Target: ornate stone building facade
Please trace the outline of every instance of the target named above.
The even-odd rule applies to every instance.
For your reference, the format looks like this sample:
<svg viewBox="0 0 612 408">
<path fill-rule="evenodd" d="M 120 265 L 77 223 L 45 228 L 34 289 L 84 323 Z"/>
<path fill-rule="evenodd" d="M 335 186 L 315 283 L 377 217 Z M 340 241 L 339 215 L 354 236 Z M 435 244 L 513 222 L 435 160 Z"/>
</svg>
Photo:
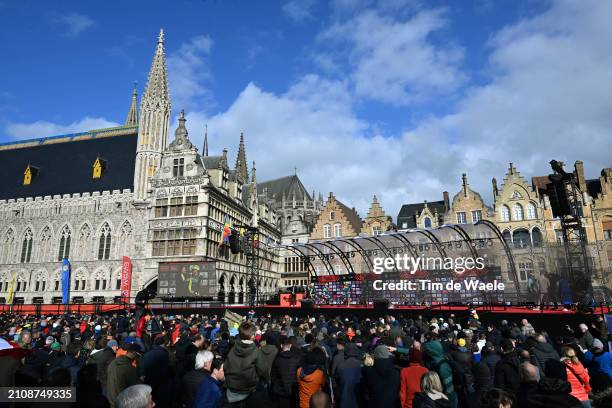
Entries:
<svg viewBox="0 0 612 408">
<path fill-rule="evenodd" d="M 141 271 L 146 250 L 146 210 L 133 206 L 134 197 L 129 184 L 124 180 L 132 178 L 134 161 L 121 152 L 136 148 L 137 129 L 132 125 L 118 128 L 95 131 L 66 136 L 5 144 L 0 147 L 0 155 L 7 171 L 1 192 L 0 209 L 0 303 L 7 300 L 10 278 L 15 275 L 15 302 L 33 302 L 48 303 L 61 301 L 61 260 L 64 256 L 70 259 L 72 266 L 71 296 L 73 301 L 90 301 L 103 298 L 109 300 L 119 295 L 122 255 L 132 256 L 134 271 Z M 23 170 L 28 164 L 39 169 L 28 185 L 23 185 Z M 104 163 L 99 179 L 93 179 L 95 161 Z M 143 284 L 141 273 L 135 273 L 133 283 L 135 289 Z"/>
<path fill-rule="evenodd" d="M 314 191 L 310 195 L 296 173 L 288 176 L 262 182 L 257 185 L 259 201 L 267 204 L 277 219 L 281 229 L 282 239 L 282 244 L 302 244 L 307 242 L 316 220 L 323 207 L 323 201 L 321 195 L 317 199 Z M 308 273 L 307 268 L 301 257 L 286 249 L 281 249 L 279 255 L 282 263 L 279 287 L 284 288 L 297 287 L 305 287 L 308 283 Z"/>
<path fill-rule="evenodd" d="M 403 204 L 397 216 L 397 228 L 400 230 L 405 230 L 417 228 L 435 228 L 444 224 L 444 216 L 450 208 L 449 194 L 445 191 L 443 194 L 443 200 L 439 201 L 424 201 L 420 203 Z"/>
<path fill-rule="evenodd" d="M 71 301 L 111 301 L 120 295 L 121 258 L 128 255 L 132 262 L 132 296 L 145 287 L 155 287 L 160 261 L 216 260 L 219 299 L 229 302 L 243 302 L 250 280 L 258 278 L 258 292 L 266 297 L 276 290 L 279 270 L 277 245 L 281 240 L 282 213 L 278 215 L 270 200 L 260 199 L 254 164 L 249 181 L 243 135 L 240 140 L 236 169 L 229 169 L 226 148 L 221 156 L 208 156 L 207 136 L 201 155 L 190 141 L 182 112 L 172 143 L 168 145 L 171 102 L 168 90 L 163 30 L 159 36 L 138 116 L 137 95 L 133 93 L 125 126 L 0 145 L 0 153 L 5 179 L 0 189 L 0 302 L 7 301 L 10 278 L 15 277 L 14 302 L 61 302 L 60 266 L 63 257 L 71 262 Z M 259 256 L 258 275 L 247 274 L 245 256 L 231 254 L 227 244 L 220 245 L 222 228 L 227 221 L 233 229 L 249 226 L 258 226 L 257 247 Z M 309 200 L 305 214 L 316 210 Z"/>
<path fill-rule="evenodd" d="M 358 214 L 354 208 L 350 208 L 336 199 L 334 195 L 330 192 L 328 199 L 317 219 L 309 238 L 311 240 L 318 240 L 353 237 L 358 236 L 361 230 L 362 222 Z"/>
<path fill-rule="evenodd" d="M 393 228 L 393 223 L 390 216 L 386 215 L 377 198 L 374 194 L 372 203 L 361 228 L 361 234 L 373 235 L 374 236 L 379 235 Z"/>
<path fill-rule="evenodd" d="M 475 223 L 484 219 L 490 219 L 492 210 L 487 206 L 479 193 L 471 189 L 468 182 L 468 178 L 466 172 L 462 176 L 462 185 L 461 189 L 453 198 L 449 209 L 444 215 L 444 224 L 458 224 Z"/>
</svg>

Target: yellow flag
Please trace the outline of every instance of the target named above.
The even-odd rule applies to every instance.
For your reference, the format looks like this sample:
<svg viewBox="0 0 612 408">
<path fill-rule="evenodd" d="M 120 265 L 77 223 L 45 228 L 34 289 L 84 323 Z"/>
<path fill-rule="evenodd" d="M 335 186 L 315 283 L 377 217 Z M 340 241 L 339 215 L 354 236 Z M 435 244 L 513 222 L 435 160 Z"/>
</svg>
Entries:
<svg viewBox="0 0 612 408">
<path fill-rule="evenodd" d="M 7 304 L 12 304 L 14 295 L 14 288 L 17 275 L 17 273 L 13 273 L 11 277 L 11 279 L 9 283 L 8 294 Z"/>
</svg>

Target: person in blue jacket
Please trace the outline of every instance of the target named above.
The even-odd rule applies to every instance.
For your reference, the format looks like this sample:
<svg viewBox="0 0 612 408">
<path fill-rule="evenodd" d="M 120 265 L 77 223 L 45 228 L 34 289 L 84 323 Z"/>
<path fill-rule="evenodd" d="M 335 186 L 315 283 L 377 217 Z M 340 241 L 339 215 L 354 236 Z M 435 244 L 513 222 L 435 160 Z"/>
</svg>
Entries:
<svg viewBox="0 0 612 408">
<path fill-rule="evenodd" d="M 600 372 L 606 373 L 612 381 L 612 353 L 604 351 L 603 343 L 598 339 L 594 339 L 592 348 L 584 354 L 585 361 L 589 370 L 590 377 Z"/>
<path fill-rule="evenodd" d="M 223 394 L 221 385 L 224 380 L 223 361 L 219 358 L 215 358 L 212 363 L 210 374 L 206 375 L 200 384 L 197 390 L 193 405 L 194 408 L 220 408 L 223 402 Z"/>
</svg>

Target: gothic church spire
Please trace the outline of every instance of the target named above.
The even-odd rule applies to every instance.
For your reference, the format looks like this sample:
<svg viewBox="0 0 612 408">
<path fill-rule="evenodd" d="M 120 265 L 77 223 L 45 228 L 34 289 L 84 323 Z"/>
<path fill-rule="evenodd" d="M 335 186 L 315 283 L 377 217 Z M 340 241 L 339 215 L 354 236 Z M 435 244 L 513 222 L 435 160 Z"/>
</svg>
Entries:
<svg viewBox="0 0 612 408">
<path fill-rule="evenodd" d="M 129 110 L 125 124 L 125 126 L 134 126 L 138 124 L 137 98 L 138 94 L 137 89 L 137 82 L 134 82 L 134 88 L 132 94 L 131 102 Z"/>
<path fill-rule="evenodd" d="M 148 76 L 147 85 L 143 95 L 142 106 L 148 108 L 153 108 L 157 105 L 163 108 L 170 110 L 171 108 L 168 87 L 168 79 L 165 58 L 165 47 L 164 43 L 165 39 L 163 28 L 162 28 L 159 33 L 157 45 L 152 64 Z M 147 106 L 144 106 L 146 101 Z"/>
<path fill-rule="evenodd" d="M 241 132 L 238 152 L 235 167 L 237 175 L 242 178 L 243 182 L 248 182 L 249 177 L 248 176 L 248 171 L 246 158 L 246 154 L 244 140 L 244 136 L 242 132 Z"/>
<path fill-rule="evenodd" d="M 204 142 L 202 154 L 204 157 L 208 157 L 208 145 L 207 130 L 207 126 L 206 124 L 205 131 Z"/>
<path fill-rule="evenodd" d="M 167 73 L 165 60 L 164 37 L 164 32 L 161 28 L 158 38 L 157 44 L 144 93 L 141 102 L 139 119 L 137 151 L 134 178 L 134 198 L 138 203 L 148 200 L 149 181 L 157 172 L 161 163 L 162 153 L 166 147 L 168 139 L 171 106 L 168 88 Z"/>
</svg>

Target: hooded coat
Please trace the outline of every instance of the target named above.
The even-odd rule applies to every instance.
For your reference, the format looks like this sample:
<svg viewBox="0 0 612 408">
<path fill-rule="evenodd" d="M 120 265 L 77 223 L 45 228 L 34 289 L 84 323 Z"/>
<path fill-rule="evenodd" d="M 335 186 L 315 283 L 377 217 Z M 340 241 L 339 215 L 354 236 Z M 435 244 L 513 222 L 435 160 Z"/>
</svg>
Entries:
<svg viewBox="0 0 612 408">
<path fill-rule="evenodd" d="M 363 371 L 364 385 L 365 391 L 367 395 L 367 406 L 370 408 L 381 408 L 394 407 L 399 404 L 399 392 L 400 378 L 399 371 L 393 366 L 393 358 L 375 358 L 373 367 L 364 367 Z"/>
<path fill-rule="evenodd" d="M 442 343 L 436 340 L 425 343 L 422 347 L 422 351 L 430 362 L 428 368 L 436 371 L 440 377 L 442 384 L 444 393 L 449 399 L 451 406 L 457 406 L 458 398 L 454 389 L 452 369 L 445 356 Z"/>
<path fill-rule="evenodd" d="M 538 342 L 530 351 L 532 363 L 536 365 L 539 368 L 541 377 L 544 377 L 545 362 L 550 359 L 559 360 L 560 356 L 550 343 L 543 342 Z"/>
<path fill-rule="evenodd" d="M 553 407 L 558 408 L 582 408 L 583 406 L 581 402 L 570 394 L 571 388 L 569 382 L 554 378 L 544 377 L 539 384 L 527 393 L 526 398 L 526 407 L 533 408 L 549 408 Z"/>
<path fill-rule="evenodd" d="M 125 389 L 133 385 L 139 384 L 140 380 L 138 376 L 138 369 L 132 365 L 132 361 L 128 356 L 124 355 L 117 358 L 109 364 L 107 376 L 107 397 L 111 407 L 115 407 L 116 399 L 119 393 Z"/>
<path fill-rule="evenodd" d="M 258 350 L 253 342 L 247 342 L 240 340 L 235 343 L 228 353 L 224 366 L 225 382 L 228 389 L 233 392 L 241 394 L 249 394 L 255 390 L 258 382 L 266 377 L 268 371 L 265 361 L 261 356 L 260 350 Z"/>
<path fill-rule="evenodd" d="M 513 350 L 512 352 L 504 354 L 501 359 L 497 364 L 495 368 L 494 384 L 496 388 L 500 388 L 513 393 L 515 395 L 517 395 L 520 389 L 519 368 L 520 360 L 517 354 Z"/>
<path fill-rule="evenodd" d="M 285 398 L 290 398 L 297 390 L 297 378 L 296 374 L 300 361 L 300 354 L 295 352 L 293 348 L 287 351 L 283 351 L 278 354 L 272 365 L 271 373 L 272 393 L 277 396 Z"/>
<path fill-rule="evenodd" d="M 339 408 L 348 408 L 360 406 L 358 402 L 361 400 L 358 394 L 362 377 L 362 371 L 361 354 L 355 343 L 347 343 L 343 355 L 343 360 L 338 362 L 336 369 L 336 381 L 338 385 L 339 403 Z"/>
<path fill-rule="evenodd" d="M 278 349 L 275 345 L 267 344 L 260 348 L 260 356 L 262 360 L 265 367 L 263 379 L 264 383 L 270 383 L 270 375 L 272 366 L 278 353 Z"/>
<path fill-rule="evenodd" d="M 299 408 L 309 408 L 311 396 L 321 389 L 325 382 L 325 375 L 321 369 L 316 365 L 306 365 L 297 369 L 297 374 L 299 393 Z"/>
<path fill-rule="evenodd" d="M 101 385 L 106 389 L 107 377 L 107 373 L 109 364 L 115 359 L 115 353 L 111 347 L 105 347 L 104 349 L 90 355 L 89 359 L 89 363 L 94 363 L 97 367 L 97 378 Z"/>
</svg>

